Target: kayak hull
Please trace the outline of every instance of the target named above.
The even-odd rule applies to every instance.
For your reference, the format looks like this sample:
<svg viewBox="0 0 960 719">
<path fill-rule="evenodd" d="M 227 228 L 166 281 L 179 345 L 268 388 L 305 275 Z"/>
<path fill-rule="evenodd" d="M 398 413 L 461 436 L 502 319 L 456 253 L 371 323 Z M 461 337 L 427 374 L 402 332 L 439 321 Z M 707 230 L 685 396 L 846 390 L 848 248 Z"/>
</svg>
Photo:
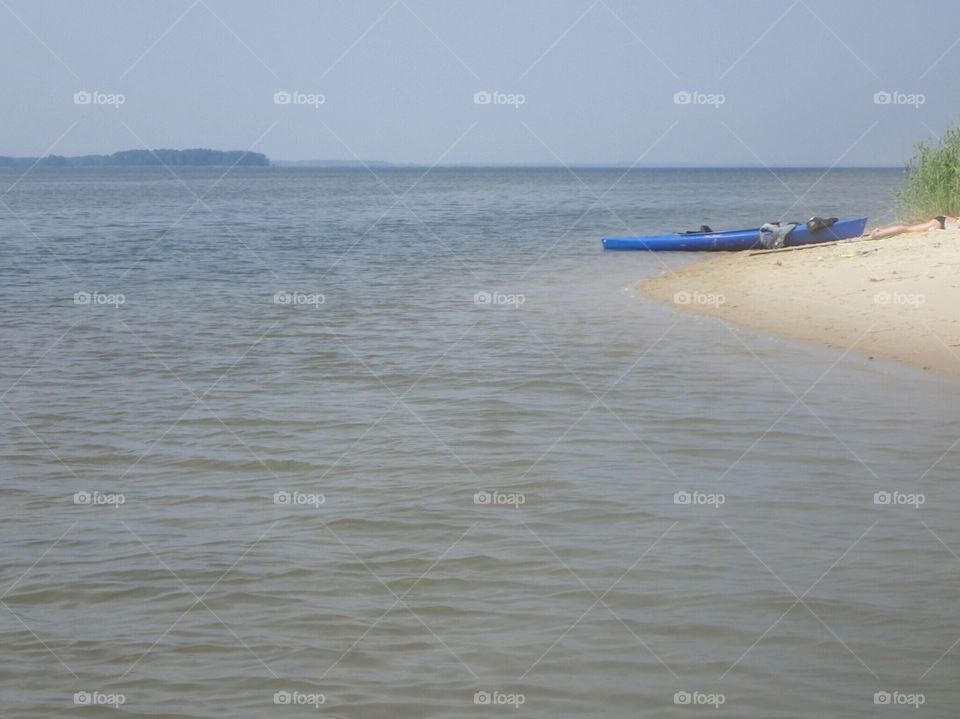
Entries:
<svg viewBox="0 0 960 719">
<path fill-rule="evenodd" d="M 608 250 L 689 251 L 693 252 L 712 251 L 735 251 L 764 248 L 759 239 L 759 228 L 707 233 L 673 234 L 656 236 L 610 237 L 602 239 L 603 249 Z M 830 227 L 811 234 L 804 223 L 799 225 L 788 236 L 785 246 L 792 246 L 814 244 L 854 238 L 863 235 L 867 221 L 866 217 L 838 221 Z"/>
</svg>

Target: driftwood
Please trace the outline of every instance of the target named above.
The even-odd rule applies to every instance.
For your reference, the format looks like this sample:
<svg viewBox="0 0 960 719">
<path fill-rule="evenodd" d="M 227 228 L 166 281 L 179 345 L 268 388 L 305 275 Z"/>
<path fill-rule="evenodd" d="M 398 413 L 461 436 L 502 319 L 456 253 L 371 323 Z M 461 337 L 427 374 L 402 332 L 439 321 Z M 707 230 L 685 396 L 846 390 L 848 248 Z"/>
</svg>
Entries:
<svg viewBox="0 0 960 719">
<path fill-rule="evenodd" d="M 831 242 L 809 244 L 793 246 L 776 249 L 755 250 L 748 252 L 748 256 L 755 256 L 803 250 L 814 248 L 822 248 L 840 245 L 845 243 L 852 244 L 868 239 L 867 234 L 858 238 L 845 239 Z"/>
</svg>

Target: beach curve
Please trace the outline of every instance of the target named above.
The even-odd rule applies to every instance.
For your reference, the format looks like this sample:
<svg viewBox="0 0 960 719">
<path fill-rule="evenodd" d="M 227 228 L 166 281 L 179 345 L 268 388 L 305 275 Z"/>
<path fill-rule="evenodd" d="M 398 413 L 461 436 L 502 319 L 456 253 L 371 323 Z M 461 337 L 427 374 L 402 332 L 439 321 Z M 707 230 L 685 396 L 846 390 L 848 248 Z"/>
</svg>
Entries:
<svg viewBox="0 0 960 719">
<path fill-rule="evenodd" d="M 635 289 L 644 296 L 672 304 L 677 308 L 791 339 L 846 349 L 871 357 L 892 360 L 946 376 L 960 379 L 960 230 L 934 230 L 927 233 L 906 235 L 878 241 L 860 240 L 766 252 L 725 253 L 637 283 Z"/>
</svg>

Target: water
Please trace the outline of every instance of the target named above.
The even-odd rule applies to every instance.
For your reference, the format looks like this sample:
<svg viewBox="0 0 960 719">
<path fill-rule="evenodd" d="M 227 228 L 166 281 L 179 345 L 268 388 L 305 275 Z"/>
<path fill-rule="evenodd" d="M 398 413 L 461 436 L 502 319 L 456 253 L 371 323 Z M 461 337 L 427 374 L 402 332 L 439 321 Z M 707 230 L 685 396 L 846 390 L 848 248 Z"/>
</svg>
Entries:
<svg viewBox="0 0 960 719">
<path fill-rule="evenodd" d="M 599 252 L 599 236 L 699 226 L 749 226 L 767 218 L 867 214 L 886 221 L 896 171 L 726 171 L 504 170 L 285 170 L 220 172 L 208 169 L 41 172 L 1 175 L 2 309 L 0 676 L 4 717 L 70 714 L 77 691 L 136 715 L 179 717 L 235 716 L 454 717 L 503 713 L 532 717 L 686 716 L 697 709 L 675 703 L 676 691 L 723 705 L 700 709 L 718 717 L 875 716 L 874 692 L 922 695 L 924 716 L 955 715 L 960 534 L 956 517 L 956 384 L 914 370 L 759 335 L 654 304 L 628 289 L 634 282 L 692 258 Z M 876 505 L 877 491 L 923 494 L 923 507 Z M 78 491 L 116 503 L 120 506 L 73 503 Z M 688 492 L 712 504 L 675 504 L 676 492 Z M 85 715 L 117 716 L 102 705 Z M 477 293 L 505 304 L 475 304 Z"/>
</svg>

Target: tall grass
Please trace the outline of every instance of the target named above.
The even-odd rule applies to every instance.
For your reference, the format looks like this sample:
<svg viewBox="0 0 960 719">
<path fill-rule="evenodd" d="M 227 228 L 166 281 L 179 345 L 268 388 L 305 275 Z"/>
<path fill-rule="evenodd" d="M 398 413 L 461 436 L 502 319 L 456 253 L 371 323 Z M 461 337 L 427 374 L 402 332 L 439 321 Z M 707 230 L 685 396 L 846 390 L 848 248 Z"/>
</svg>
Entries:
<svg viewBox="0 0 960 719">
<path fill-rule="evenodd" d="M 960 216 L 960 126 L 950 126 L 937 145 L 919 144 L 913 157 L 907 164 L 904 186 L 897 196 L 897 211 L 903 221 L 922 221 L 941 214 Z"/>
</svg>

